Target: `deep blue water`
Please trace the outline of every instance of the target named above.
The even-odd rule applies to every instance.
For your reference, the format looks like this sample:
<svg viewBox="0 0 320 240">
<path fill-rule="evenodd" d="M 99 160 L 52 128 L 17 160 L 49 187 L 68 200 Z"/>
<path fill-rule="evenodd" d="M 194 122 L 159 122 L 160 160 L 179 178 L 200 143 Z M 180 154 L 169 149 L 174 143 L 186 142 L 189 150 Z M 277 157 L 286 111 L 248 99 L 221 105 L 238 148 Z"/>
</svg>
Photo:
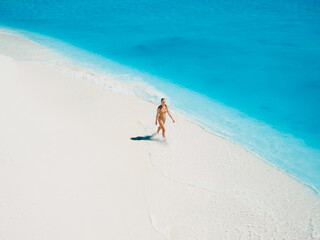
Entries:
<svg viewBox="0 0 320 240">
<path fill-rule="evenodd" d="M 145 80 L 171 97 L 174 105 L 203 119 L 202 123 L 217 131 L 219 111 L 209 104 L 210 100 L 215 101 L 236 109 L 248 117 L 264 122 L 282 134 L 275 136 L 263 127 L 252 126 L 246 128 L 241 124 L 232 123 L 241 120 L 233 118 L 219 122 L 219 127 L 227 129 L 226 135 L 243 144 L 312 185 L 320 188 L 320 92 L 320 1 L 272 0 L 241 1 L 171 0 L 121 0 L 117 1 L 105 0 L 67 1 L 29 0 L 0 0 L 0 25 L 29 31 L 52 37 L 125 65 L 130 66 L 164 80 L 165 84 L 151 79 Z M 201 96 L 198 101 L 185 91 L 189 89 L 198 92 Z M 289 134 L 291 140 L 284 141 Z M 171 87 L 165 83 L 176 85 Z"/>
</svg>

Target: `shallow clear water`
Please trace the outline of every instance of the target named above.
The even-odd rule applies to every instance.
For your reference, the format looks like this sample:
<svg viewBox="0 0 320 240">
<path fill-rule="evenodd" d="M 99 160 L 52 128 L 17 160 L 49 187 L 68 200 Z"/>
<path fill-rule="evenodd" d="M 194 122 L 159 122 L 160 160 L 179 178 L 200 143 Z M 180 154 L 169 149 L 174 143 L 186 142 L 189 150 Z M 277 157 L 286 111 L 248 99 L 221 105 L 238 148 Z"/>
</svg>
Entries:
<svg viewBox="0 0 320 240">
<path fill-rule="evenodd" d="M 129 73 L 131 79 L 142 79 L 169 97 L 172 105 L 187 113 L 204 126 L 244 145 L 313 186 L 320 187 L 320 13 L 320 1 L 190 1 L 148 0 L 132 1 L 128 0 L 112 1 L 107 0 L 67 1 L 41 1 L 1 0 L 0 5 L 0 25 L 38 33 L 58 39 L 124 65 L 138 69 L 140 73 L 121 67 L 117 68 L 118 73 Z M 101 69 L 107 69 L 110 62 L 101 58 L 78 53 L 53 41 L 37 35 L 30 35 L 33 40 L 44 43 L 84 62 L 90 62 Z"/>
</svg>

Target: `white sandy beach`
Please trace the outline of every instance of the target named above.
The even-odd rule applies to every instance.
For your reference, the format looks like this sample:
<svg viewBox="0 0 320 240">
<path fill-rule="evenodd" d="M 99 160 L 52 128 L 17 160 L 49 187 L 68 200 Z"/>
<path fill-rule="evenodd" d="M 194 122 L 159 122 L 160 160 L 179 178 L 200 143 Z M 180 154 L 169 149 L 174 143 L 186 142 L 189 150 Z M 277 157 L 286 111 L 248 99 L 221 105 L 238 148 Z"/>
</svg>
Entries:
<svg viewBox="0 0 320 240">
<path fill-rule="evenodd" d="M 55 67 L 43 64 L 41 60 L 45 57 L 49 49 L 17 36 L 0 32 L 0 240 L 58 240 L 138 239 L 206 240 L 225 239 L 282 239 L 295 240 L 320 239 L 320 196 L 311 189 L 268 163 L 253 153 L 223 138 L 210 133 L 172 110 L 176 123 L 167 118 L 167 141 L 159 135 L 150 140 L 131 140 L 153 134 L 156 130 L 154 123 L 157 104 L 152 103 L 130 95 L 112 92 L 89 81 L 71 76 Z M 32 61 L 28 61 L 28 54 L 32 51 Z"/>
</svg>

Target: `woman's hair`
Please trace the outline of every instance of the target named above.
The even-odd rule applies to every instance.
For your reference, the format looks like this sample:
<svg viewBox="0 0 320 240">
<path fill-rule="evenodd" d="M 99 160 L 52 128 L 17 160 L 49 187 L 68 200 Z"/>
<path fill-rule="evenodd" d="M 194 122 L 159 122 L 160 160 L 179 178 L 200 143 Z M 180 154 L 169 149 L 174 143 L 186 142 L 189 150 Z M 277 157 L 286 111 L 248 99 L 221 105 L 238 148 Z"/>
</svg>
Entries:
<svg viewBox="0 0 320 240">
<path fill-rule="evenodd" d="M 162 105 L 158 105 L 160 106 L 157 108 L 162 109 Z M 164 99 L 165 101 L 165 98 L 161 98 L 161 103 Z M 167 107 L 166 103 L 165 106 Z"/>
</svg>

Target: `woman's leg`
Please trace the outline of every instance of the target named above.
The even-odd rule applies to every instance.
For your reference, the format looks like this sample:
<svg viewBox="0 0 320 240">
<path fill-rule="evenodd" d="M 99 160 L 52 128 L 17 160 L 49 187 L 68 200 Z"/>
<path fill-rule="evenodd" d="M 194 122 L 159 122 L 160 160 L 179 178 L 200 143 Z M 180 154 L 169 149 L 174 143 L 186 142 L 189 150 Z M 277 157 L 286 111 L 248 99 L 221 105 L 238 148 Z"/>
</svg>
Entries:
<svg viewBox="0 0 320 240">
<path fill-rule="evenodd" d="M 160 120 L 159 118 L 159 123 L 160 127 L 158 127 L 162 129 L 162 134 L 165 139 L 165 129 L 163 120 Z"/>
</svg>

